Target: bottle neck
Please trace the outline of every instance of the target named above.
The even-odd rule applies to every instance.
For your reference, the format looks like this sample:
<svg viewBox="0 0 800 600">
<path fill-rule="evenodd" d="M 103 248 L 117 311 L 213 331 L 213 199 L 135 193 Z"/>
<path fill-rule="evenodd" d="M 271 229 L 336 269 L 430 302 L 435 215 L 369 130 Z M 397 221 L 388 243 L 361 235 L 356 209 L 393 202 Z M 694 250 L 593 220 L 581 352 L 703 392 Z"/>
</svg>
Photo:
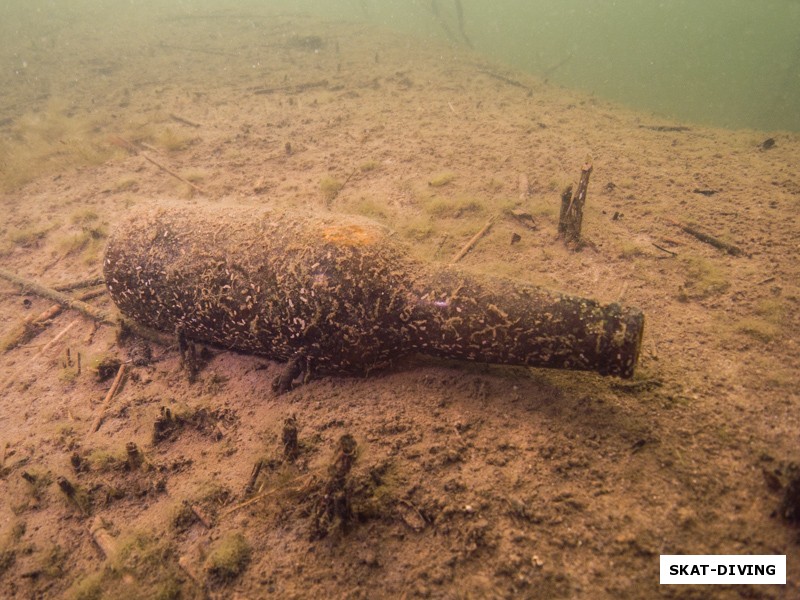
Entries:
<svg viewBox="0 0 800 600">
<path fill-rule="evenodd" d="M 451 267 L 443 267 L 419 275 L 413 286 L 412 298 L 413 305 L 409 326 L 412 347 L 420 353 L 449 358 L 491 363 L 596 371 L 604 375 L 615 375 L 626 378 L 632 377 L 640 349 L 644 318 L 637 308 L 624 308 L 617 304 L 602 305 L 595 301 L 550 291 L 531 285 L 503 279 L 468 274 Z"/>
</svg>

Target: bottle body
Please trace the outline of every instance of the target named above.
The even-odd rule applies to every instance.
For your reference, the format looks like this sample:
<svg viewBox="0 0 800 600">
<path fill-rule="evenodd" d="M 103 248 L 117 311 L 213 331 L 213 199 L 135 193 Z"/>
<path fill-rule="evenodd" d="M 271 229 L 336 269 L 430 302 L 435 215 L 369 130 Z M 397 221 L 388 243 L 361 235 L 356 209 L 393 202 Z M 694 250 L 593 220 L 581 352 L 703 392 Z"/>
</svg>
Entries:
<svg viewBox="0 0 800 600">
<path fill-rule="evenodd" d="M 407 269 L 406 257 L 381 243 L 388 236 L 382 227 L 366 220 L 319 218 L 260 210 L 244 210 L 235 214 L 214 208 L 195 211 L 184 209 L 159 209 L 134 214 L 110 237 L 104 261 L 104 275 L 112 298 L 123 314 L 149 327 L 170 332 L 180 329 L 187 338 L 245 352 L 260 354 L 282 361 L 304 354 L 316 371 L 331 373 L 358 373 L 384 367 L 407 345 L 389 316 L 400 314 L 406 301 L 400 275 Z"/>
<path fill-rule="evenodd" d="M 636 361 L 643 319 L 639 311 L 594 303 L 506 280 L 480 277 L 414 260 L 388 230 L 364 218 L 340 216 L 312 216 L 259 209 L 226 210 L 217 208 L 159 208 L 135 213 L 111 236 L 104 260 L 104 275 L 112 298 L 123 314 L 147 326 L 166 331 L 182 330 L 187 338 L 284 361 L 302 355 L 314 371 L 325 373 L 363 373 L 386 366 L 394 359 L 412 352 L 483 362 L 595 370 L 602 373 L 631 376 Z"/>
</svg>

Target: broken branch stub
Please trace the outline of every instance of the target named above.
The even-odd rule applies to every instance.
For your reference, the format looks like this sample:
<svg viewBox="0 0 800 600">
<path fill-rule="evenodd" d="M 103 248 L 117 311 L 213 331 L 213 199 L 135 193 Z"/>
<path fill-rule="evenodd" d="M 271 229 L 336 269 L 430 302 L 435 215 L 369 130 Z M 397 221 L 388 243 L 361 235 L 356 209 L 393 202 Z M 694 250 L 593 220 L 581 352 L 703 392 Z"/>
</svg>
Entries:
<svg viewBox="0 0 800 600">
<path fill-rule="evenodd" d="M 580 241 L 584 206 L 586 200 L 590 175 L 592 171 L 592 167 L 591 163 L 587 163 L 582 167 L 580 180 L 576 191 L 573 195 L 571 185 L 566 188 L 562 193 L 561 198 L 561 206 L 558 229 L 559 236 L 564 238 L 568 242 L 576 242 Z"/>
</svg>

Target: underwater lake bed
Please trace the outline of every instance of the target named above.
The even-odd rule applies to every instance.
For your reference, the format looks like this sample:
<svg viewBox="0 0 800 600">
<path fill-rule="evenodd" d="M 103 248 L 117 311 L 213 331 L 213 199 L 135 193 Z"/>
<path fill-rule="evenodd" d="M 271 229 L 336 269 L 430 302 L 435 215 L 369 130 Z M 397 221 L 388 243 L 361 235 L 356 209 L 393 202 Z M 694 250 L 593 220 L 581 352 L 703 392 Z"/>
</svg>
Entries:
<svg viewBox="0 0 800 600">
<path fill-rule="evenodd" d="M 462 45 L 425 41 L 368 23 L 254 10 L 164 10 L 98 14 L 90 24 L 65 12 L 25 39 L 23 53 L 3 47 L 0 116 L 0 270 L 69 294 L 112 316 L 113 306 L 102 284 L 102 256 L 109 234 L 130 210 L 170 203 L 227 210 L 273 207 L 312 214 L 355 214 L 388 226 L 420 259 L 513 279 L 644 311 L 644 337 L 636 376 L 628 381 L 589 373 L 486 365 L 413 356 L 365 377 L 321 377 L 278 396 L 271 386 L 283 365 L 250 355 L 147 338 L 68 309 L 0 277 L 0 496 L 0 586 L 8 598 L 202 597 L 507 597 L 668 598 L 677 593 L 657 583 L 659 554 L 787 554 L 787 586 L 747 588 L 764 599 L 785 597 L 800 588 L 796 497 L 800 393 L 800 227 L 796 216 L 800 206 L 800 134 L 782 131 L 724 130 L 635 111 L 495 63 Z M 592 163 L 580 250 L 557 238 L 560 195 Z M 703 588 L 706 598 L 739 597 L 729 586 Z"/>
</svg>

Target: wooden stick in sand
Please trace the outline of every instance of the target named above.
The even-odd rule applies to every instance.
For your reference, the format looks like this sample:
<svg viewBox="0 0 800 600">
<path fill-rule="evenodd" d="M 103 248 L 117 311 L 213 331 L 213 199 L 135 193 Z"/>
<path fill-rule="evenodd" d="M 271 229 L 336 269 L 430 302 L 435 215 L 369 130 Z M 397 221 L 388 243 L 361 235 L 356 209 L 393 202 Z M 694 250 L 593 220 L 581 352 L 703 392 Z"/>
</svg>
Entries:
<svg viewBox="0 0 800 600">
<path fill-rule="evenodd" d="M 29 341 L 45 329 L 47 322 L 59 314 L 64 308 L 59 304 L 54 304 L 47 310 L 37 316 L 33 315 L 28 316 L 5 337 L 0 344 L 0 352 L 6 352 L 20 345 Z"/>
<path fill-rule="evenodd" d="M 64 306 L 77 311 L 84 315 L 94 319 L 102 323 L 113 324 L 113 321 L 105 313 L 86 303 L 75 299 L 63 293 L 42 285 L 36 282 L 16 275 L 3 269 L 0 269 L 0 278 L 7 280 L 37 295 L 54 301 Z"/>
<path fill-rule="evenodd" d="M 95 419 L 90 429 L 90 434 L 98 431 L 108 411 L 111 402 L 120 385 L 126 370 L 126 366 L 123 362 L 120 366 L 117 374 L 103 402 L 98 415 Z"/>
<path fill-rule="evenodd" d="M 193 183 L 179 175 L 153 159 L 143 152 L 140 152 L 139 155 L 168 174 L 189 186 L 193 189 L 204 195 L 208 196 L 209 194 L 202 188 Z"/>
<path fill-rule="evenodd" d="M 31 315 L 27 317 L 0 342 L 0 352 L 6 352 L 16 347 L 29 342 L 47 328 L 51 321 L 64 310 L 64 306 L 58 303 L 53 305 L 45 311 L 37 316 Z M 80 295 L 77 300 L 84 301 L 106 293 L 105 287 L 103 289 L 85 293 Z"/>
<path fill-rule="evenodd" d="M 213 524 L 212 521 L 201 507 L 196 504 L 187 503 L 191 511 L 202 525 L 207 529 L 211 529 Z"/>
<path fill-rule="evenodd" d="M 194 128 L 200 128 L 201 124 L 191 121 L 180 116 L 172 113 L 169 115 L 172 120 L 177 122 L 188 126 Z"/>
<path fill-rule="evenodd" d="M 490 229 L 496 220 L 497 216 L 492 216 L 487 222 L 482 229 L 469 240 L 451 262 L 451 264 L 454 264 L 461 260 Z"/>
<path fill-rule="evenodd" d="M 219 520 L 241 509 L 251 505 L 263 499 L 281 491 L 286 492 L 299 492 L 307 488 L 314 480 L 313 474 L 307 474 L 298 476 L 287 482 L 285 486 L 278 488 L 271 489 L 256 495 L 242 502 L 227 509 L 219 515 Z M 289 488 L 287 484 L 292 484 L 296 482 L 303 482 L 303 486 Z"/>
<path fill-rule="evenodd" d="M 111 135 L 109 139 L 111 143 L 125 149 L 132 154 L 141 156 L 146 160 L 176 179 L 189 186 L 196 191 L 204 195 L 209 196 L 207 191 L 186 179 L 155 160 L 142 151 L 133 143 L 117 135 Z"/>
<path fill-rule="evenodd" d="M 668 219 L 668 222 L 678 227 L 695 238 L 716 248 L 725 251 L 729 254 L 735 256 L 743 255 L 742 249 L 734 245 L 721 240 L 720 239 L 702 232 L 690 225 L 685 225 Z"/>
<path fill-rule="evenodd" d="M 116 539 L 112 535 L 99 517 L 96 517 L 90 529 L 90 533 L 95 543 L 101 551 L 105 558 L 113 560 L 117 556 L 119 549 Z"/>
<path fill-rule="evenodd" d="M 62 284 L 54 287 L 55 290 L 61 292 L 66 292 L 84 288 L 93 287 L 104 284 L 104 277 L 94 277 L 88 279 L 77 281 L 67 284 Z"/>
<path fill-rule="evenodd" d="M 44 354 L 64 336 L 69 331 L 80 321 L 76 319 L 67 326 L 31 358 L 35 358 Z M 16 379 L 20 372 L 29 368 L 28 366 L 28 362 L 24 363 L 9 376 L 0 383 L 0 389 L 4 389 L 12 382 Z"/>
</svg>

